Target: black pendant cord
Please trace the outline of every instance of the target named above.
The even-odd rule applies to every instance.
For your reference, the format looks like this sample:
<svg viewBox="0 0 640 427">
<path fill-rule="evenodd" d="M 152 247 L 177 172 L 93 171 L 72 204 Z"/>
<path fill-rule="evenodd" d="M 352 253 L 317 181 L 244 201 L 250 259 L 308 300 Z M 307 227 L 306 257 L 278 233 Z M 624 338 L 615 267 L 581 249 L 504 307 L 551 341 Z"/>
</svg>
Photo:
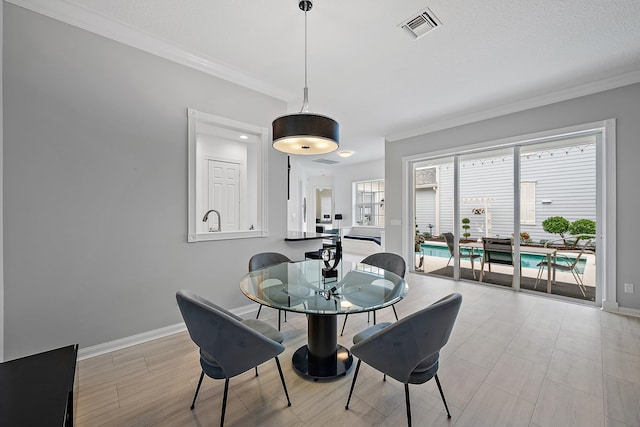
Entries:
<svg viewBox="0 0 640 427">
<path fill-rule="evenodd" d="M 305 24 L 304 27 L 305 27 L 304 50 L 304 85 L 303 100 L 303 104 L 301 108 L 301 113 L 309 113 L 308 92 L 307 67 L 307 13 L 311 8 L 311 4 L 307 1 L 304 7 Z"/>
<path fill-rule="evenodd" d="M 290 157 L 288 154 L 287 159 L 287 165 L 288 163 L 287 169 L 288 173 L 287 186 L 287 200 L 290 200 L 290 182 L 291 170 Z"/>
</svg>

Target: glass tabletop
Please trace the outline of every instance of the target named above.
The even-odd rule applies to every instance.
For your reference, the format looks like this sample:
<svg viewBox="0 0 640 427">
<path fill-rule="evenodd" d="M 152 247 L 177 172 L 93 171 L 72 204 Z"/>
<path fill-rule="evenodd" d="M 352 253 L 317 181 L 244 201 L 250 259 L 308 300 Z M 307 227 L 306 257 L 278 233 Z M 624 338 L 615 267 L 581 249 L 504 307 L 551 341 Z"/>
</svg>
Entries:
<svg viewBox="0 0 640 427">
<path fill-rule="evenodd" d="M 407 294 L 408 287 L 404 279 L 388 271 L 365 264 L 353 264 L 342 261 L 335 270 L 335 277 L 326 277 L 332 275 L 323 271 L 324 263 L 320 260 L 308 260 L 304 261 L 284 263 L 251 272 L 241 279 L 240 288 L 247 297 L 261 304 L 288 311 L 316 314 L 343 314 L 369 311 L 381 308 L 398 302 Z"/>
</svg>

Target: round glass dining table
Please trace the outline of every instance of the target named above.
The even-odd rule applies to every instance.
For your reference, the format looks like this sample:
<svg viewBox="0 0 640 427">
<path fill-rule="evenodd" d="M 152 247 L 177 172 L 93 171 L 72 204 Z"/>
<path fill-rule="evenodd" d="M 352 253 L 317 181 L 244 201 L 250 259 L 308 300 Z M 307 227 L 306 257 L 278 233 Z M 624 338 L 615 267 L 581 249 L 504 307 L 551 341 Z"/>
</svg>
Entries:
<svg viewBox="0 0 640 427">
<path fill-rule="evenodd" d="M 283 263 L 253 271 L 242 278 L 240 285 L 242 292 L 255 302 L 278 309 L 306 314 L 308 321 L 308 335 L 307 344 L 296 350 L 292 358 L 294 369 L 302 376 L 313 380 L 334 378 L 346 374 L 353 361 L 350 351 L 337 343 L 337 315 L 371 311 L 391 305 L 401 300 L 407 293 L 408 287 L 404 279 L 391 272 L 365 264 L 353 264 L 343 261 L 333 270 L 328 273 L 322 260 L 308 260 L 304 261 Z"/>
</svg>

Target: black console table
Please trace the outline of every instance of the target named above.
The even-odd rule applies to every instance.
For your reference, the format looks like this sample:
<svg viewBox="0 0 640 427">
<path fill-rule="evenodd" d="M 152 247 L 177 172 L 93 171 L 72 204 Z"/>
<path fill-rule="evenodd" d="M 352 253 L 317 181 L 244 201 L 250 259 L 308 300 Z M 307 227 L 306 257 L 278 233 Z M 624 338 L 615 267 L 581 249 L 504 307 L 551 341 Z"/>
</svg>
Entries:
<svg viewBox="0 0 640 427">
<path fill-rule="evenodd" d="M 5 362 L 0 364 L 0 426 L 62 426 L 69 427 L 73 426 L 73 390 L 78 344 L 57 349 Z"/>
</svg>

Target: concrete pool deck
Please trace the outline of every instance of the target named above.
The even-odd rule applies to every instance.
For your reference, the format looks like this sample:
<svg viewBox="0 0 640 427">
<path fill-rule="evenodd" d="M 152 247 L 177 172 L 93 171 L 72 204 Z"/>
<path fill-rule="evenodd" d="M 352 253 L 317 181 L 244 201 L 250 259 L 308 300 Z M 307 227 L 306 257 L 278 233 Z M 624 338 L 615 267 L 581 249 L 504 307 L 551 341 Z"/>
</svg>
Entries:
<svg viewBox="0 0 640 427">
<path fill-rule="evenodd" d="M 582 254 L 586 261 L 584 272 L 582 277 L 585 287 L 595 287 L 596 279 L 596 273 L 595 254 Z M 424 273 L 428 273 L 439 270 L 447 266 L 448 258 L 429 256 L 425 255 L 422 268 Z M 569 272 L 562 272 L 558 271 L 556 274 L 556 280 L 561 282 L 572 283 L 576 283 L 573 275 Z M 513 274 L 513 267 L 493 264 L 492 271 L 505 274 Z M 538 272 L 538 268 L 532 268 L 522 267 L 522 275 L 526 277 L 536 278 Z M 461 259 L 461 267 L 471 269 L 471 262 L 467 259 Z M 479 259 L 474 262 L 477 277 L 479 278 L 480 268 L 481 263 Z M 419 266 L 420 254 L 416 252 L 415 266 Z M 557 255 L 568 254 L 575 256 L 575 252 L 567 252 L 559 251 Z M 546 287 L 546 271 L 541 282 L 542 286 Z M 450 265 L 454 264 L 452 260 Z"/>
</svg>

